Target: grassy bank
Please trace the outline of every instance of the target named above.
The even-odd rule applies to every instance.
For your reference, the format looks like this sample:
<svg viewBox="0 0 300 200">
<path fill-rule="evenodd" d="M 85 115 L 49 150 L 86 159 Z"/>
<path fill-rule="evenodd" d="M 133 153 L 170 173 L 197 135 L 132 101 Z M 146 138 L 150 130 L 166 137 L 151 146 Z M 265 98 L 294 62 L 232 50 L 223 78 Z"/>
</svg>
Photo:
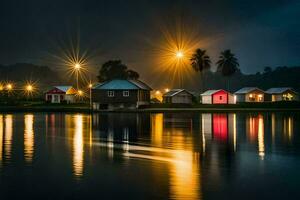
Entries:
<svg viewBox="0 0 300 200">
<path fill-rule="evenodd" d="M 195 104 L 191 105 L 179 104 L 151 104 L 150 106 L 144 107 L 140 109 L 135 110 L 125 109 L 107 110 L 95 111 L 96 112 L 236 112 L 267 111 L 279 111 L 300 112 L 300 102 L 277 102 L 275 103 L 247 103 L 232 105 L 209 105 Z M 0 104 L 0 112 L 91 112 L 89 104 L 85 103 L 77 104 L 47 104 L 43 102 L 27 102 L 23 103 L 19 102 L 18 104 Z"/>
<path fill-rule="evenodd" d="M 0 112 L 90 112 L 90 109 L 89 104 L 48 104 L 41 102 L 25 102 L 27 103 L 9 104 L 0 104 Z"/>
</svg>

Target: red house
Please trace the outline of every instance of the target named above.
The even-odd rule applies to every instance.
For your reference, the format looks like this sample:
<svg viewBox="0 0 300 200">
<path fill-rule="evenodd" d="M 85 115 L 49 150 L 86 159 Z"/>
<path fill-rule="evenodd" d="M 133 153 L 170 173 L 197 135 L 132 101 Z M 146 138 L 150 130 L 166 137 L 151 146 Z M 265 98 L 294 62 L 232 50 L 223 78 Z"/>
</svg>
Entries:
<svg viewBox="0 0 300 200">
<path fill-rule="evenodd" d="M 69 103 L 74 103 L 75 101 L 75 96 L 77 93 L 77 91 L 71 86 L 56 86 L 54 87 L 45 93 L 45 99 L 47 102 L 54 103 L 60 103 L 64 102 Z"/>
<path fill-rule="evenodd" d="M 209 90 L 201 94 L 202 104 L 235 104 L 235 99 L 234 95 L 222 89 L 218 89 L 220 90 Z"/>
</svg>

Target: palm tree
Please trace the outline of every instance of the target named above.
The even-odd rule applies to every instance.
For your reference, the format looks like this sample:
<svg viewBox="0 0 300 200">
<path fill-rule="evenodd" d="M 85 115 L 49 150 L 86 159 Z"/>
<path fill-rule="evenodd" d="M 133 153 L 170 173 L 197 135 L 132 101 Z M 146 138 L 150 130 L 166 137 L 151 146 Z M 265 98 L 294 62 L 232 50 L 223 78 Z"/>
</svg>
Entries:
<svg viewBox="0 0 300 200">
<path fill-rule="evenodd" d="M 200 73 L 201 79 L 201 89 L 203 92 L 204 87 L 203 74 L 204 71 L 210 69 L 211 65 L 211 61 L 209 56 L 206 54 L 206 50 L 203 50 L 199 48 L 195 50 L 195 51 L 192 55 L 191 60 L 190 58 L 191 64 L 191 65 L 195 71 Z"/>
<path fill-rule="evenodd" d="M 229 90 L 229 77 L 233 75 L 233 74 L 239 70 L 239 65 L 238 60 L 232 52 L 229 49 L 222 52 L 219 58 L 219 61 L 215 64 L 217 64 L 217 70 L 219 73 L 220 71 L 223 76 L 227 77 L 227 90 Z"/>
</svg>

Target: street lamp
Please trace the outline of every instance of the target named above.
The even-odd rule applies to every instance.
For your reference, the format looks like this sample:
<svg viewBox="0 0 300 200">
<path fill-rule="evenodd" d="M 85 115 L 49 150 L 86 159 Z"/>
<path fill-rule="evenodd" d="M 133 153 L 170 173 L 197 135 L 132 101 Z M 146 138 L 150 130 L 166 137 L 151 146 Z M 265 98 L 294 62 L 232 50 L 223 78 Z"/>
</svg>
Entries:
<svg viewBox="0 0 300 200">
<path fill-rule="evenodd" d="M 26 86 L 26 91 L 28 92 L 32 92 L 33 90 L 33 86 L 29 84 L 29 85 Z"/>
<path fill-rule="evenodd" d="M 76 63 L 74 66 L 75 70 L 80 70 L 81 66 L 80 63 Z"/>
<path fill-rule="evenodd" d="M 82 90 L 78 90 L 78 95 L 81 96 L 83 95 L 83 91 Z"/>
<path fill-rule="evenodd" d="M 176 57 L 179 59 L 181 59 L 184 55 L 182 51 L 177 51 L 176 53 Z"/>
<path fill-rule="evenodd" d="M 92 90 L 93 84 L 90 83 L 88 86 L 89 90 L 89 97 L 90 103 L 89 101 L 90 105 L 90 109 L 92 109 Z"/>
<path fill-rule="evenodd" d="M 77 90 L 79 86 L 79 82 L 78 84 L 79 80 L 78 81 L 79 77 L 79 73 L 81 68 L 81 64 L 79 63 L 75 63 L 74 65 L 74 69 L 76 74 L 76 78 Z"/>
<path fill-rule="evenodd" d="M 12 84 L 7 84 L 6 87 L 8 91 L 12 90 L 13 87 Z"/>
</svg>

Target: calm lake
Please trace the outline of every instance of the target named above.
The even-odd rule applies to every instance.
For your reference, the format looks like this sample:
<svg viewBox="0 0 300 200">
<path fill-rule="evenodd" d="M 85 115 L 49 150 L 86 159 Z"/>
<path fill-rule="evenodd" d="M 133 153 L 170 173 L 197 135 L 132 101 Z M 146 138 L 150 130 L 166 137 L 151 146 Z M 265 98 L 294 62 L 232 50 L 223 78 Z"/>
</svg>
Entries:
<svg viewBox="0 0 300 200">
<path fill-rule="evenodd" d="M 0 118 L 0 199 L 136 199 L 300 199 L 300 113 L 160 113 L 156 114 L 144 113 L 116 113 L 94 114 L 40 113 L 1 113 Z"/>
</svg>

